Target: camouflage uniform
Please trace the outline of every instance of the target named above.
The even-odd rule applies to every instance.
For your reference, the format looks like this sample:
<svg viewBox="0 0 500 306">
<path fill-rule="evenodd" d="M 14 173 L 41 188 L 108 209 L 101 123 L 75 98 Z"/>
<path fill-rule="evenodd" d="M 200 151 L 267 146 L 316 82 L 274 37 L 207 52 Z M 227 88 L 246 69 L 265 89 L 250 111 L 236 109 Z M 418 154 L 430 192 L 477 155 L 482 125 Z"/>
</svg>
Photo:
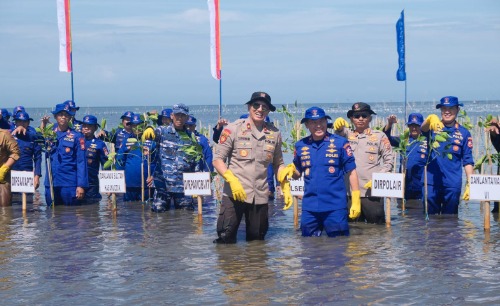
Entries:
<svg viewBox="0 0 500 306">
<path fill-rule="evenodd" d="M 155 192 L 152 210 L 159 212 L 169 209 L 171 199 L 174 199 L 175 208 L 180 208 L 193 209 L 193 202 L 192 197 L 184 197 L 183 172 L 194 172 L 199 171 L 199 164 L 195 159 L 184 152 L 183 148 L 194 145 L 198 145 L 187 130 L 177 131 L 172 124 L 168 126 L 160 126 L 155 129 L 155 139 L 159 151 L 156 160 L 157 163 L 154 174 L 154 180 Z"/>
</svg>

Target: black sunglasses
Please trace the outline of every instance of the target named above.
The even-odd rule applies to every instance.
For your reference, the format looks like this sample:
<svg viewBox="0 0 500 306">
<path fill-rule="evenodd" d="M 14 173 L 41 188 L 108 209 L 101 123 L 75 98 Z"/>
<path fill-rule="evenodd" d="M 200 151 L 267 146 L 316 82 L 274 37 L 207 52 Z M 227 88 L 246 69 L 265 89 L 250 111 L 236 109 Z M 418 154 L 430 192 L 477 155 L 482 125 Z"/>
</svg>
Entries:
<svg viewBox="0 0 500 306">
<path fill-rule="evenodd" d="M 263 111 L 268 111 L 269 109 L 269 107 L 267 105 L 256 102 L 254 102 L 253 104 L 252 102 L 252 107 L 254 110 L 258 110 L 261 106 Z"/>
<path fill-rule="evenodd" d="M 352 116 L 356 119 L 359 119 L 361 117 L 365 119 L 370 115 L 365 113 L 364 113 L 362 114 L 355 114 Z"/>
</svg>

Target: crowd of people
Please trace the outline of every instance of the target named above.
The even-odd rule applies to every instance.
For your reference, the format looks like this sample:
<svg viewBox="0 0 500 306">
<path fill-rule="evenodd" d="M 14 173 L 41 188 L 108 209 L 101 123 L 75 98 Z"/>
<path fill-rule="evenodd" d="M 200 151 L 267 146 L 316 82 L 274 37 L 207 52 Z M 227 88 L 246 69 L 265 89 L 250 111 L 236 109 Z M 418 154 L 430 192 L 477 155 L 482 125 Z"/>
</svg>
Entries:
<svg viewBox="0 0 500 306">
<path fill-rule="evenodd" d="M 193 197 L 184 195 L 182 177 L 184 172 L 218 172 L 225 180 L 217 225 L 218 238 L 213 243 L 236 243 L 239 223 L 245 216 L 246 240 L 263 240 L 269 228 L 268 202 L 274 198 L 276 178 L 283 194 L 286 209 L 291 206 L 290 179 L 303 177 L 305 186 L 302 202 L 301 229 L 303 236 L 320 236 L 324 231 L 328 236 L 349 235 L 349 221 L 358 221 L 377 224 L 385 224 L 384 199 L 372 195 L 372 173 L 393 172 L 395 157 L 393 147 L 403 148 L 399 171 L 405 174 L 405 201 L 407 209 L 423 209 L 423 197 L 428 201 L 428 214 L 458 214 L 462 185 L 462 167 L 467 177 L 462 200 L 469 200 L 469 176 L 473 174 L 472 139 L 470 132 L 457 122 L 457 117 L 462 105 L 456 96 L 444 96 L 436 106 L 442 117 L 432 114 L 425 118 L 419 113 L 411 113 L 406 120 L 407 133 L 394 137 L 392 130 L 398 119 L 395 115 L 390 115 L 383 130 L 372 129 L 370 124 L 376 113 L 368 103 L 356 102 L 346 114 L 347 120 L 341 117 L 334 120 L 321 108 L 314 106 L 307 109 L 301 121 L 311 134 L 296 142 L 293 162 L 285 166 L 283 159 L 281 131 L 269 121 L 269 113 L 277 110 L 266 92 L 254 92 L 247 103 L 246 112 L 234 123 L 220 117 L 213 131 L 213 147 L 207 138 L 196 130 L 197 121 L 185 104 L 176 104 L 159 112 L 156 126 L 145 126 L 142 116 L 127 110 L 121 117 L 121 126 L 112 133 L 101 129 L 97 117 L 87 114 L 80 120 L 75 119 L 78 108 L 72 100 L 57 105 L 52 113 L 55 123 L 51 125 L 49 116 L 43 117 L 39 132 L 29 124 L 33 120 L 22 106 L 15 107 L 12 113 L 2 108 L 0 122 L 0 203 L 4 206 L 11 205 L 9 170 L 33 171 L 35 188 L 39 187 L 43 151 L 45 155 L 45 200 L 47 204 L 75 205 L 98 202 L 103 197 L 99 191 L 98 173 L 100 169 L 124 170 L 127 189 L 123 201 L 150 200 L 152 211 L 163 212 L 169 209 L 172 202 L 175 209 L 193 209 Z M 494 147 L 500 151 L 500 126 L 494 119 L 488 129 Z M 187 147 L 194 147 L 199 154 L 191 154 Z"/>
</svg>

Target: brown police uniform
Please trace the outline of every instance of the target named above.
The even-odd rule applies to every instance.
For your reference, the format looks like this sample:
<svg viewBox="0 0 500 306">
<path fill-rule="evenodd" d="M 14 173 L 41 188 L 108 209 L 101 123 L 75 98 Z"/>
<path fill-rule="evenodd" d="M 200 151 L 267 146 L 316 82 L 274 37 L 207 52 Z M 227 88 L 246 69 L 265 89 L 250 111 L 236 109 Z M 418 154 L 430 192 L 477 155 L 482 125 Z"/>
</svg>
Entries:
<svg viewBox="0 0 500 306">
<path fill-rule="evenodd" d="M 0 129 L 0 166 L 4 165 L 10 157 L 16 161 L 20 158 L 20 154 L 19 148 L 16 140 L 11 136 L 9 131 L 4 129 Z M 7 173 L 5 180 L 8 183 L 0 184 L 0 206 L 10 206 L 11 203 L 10 173 Z"/>
<path fill-rule="evenodd" d="M 214 159 L 228 160 L 228 168 L 240 181 L 247 195 L 246 203 L 252 203 L 258 205 L 268 203 L 268 194 L 267 171 L 268 165 L 272 162 L 275 174 L 279 167 L 284 164 L 281 147 L 282 145 L 281 133 L 275 126 L 269 123 L 265 123 L 263 129 L 260 133 L 253 124 L 247 119 L 240 119 L 229 125 L 223 130 L 218 143 L 215 148 Z M 232 194 L 229 184 L 226 182 L 224 186 L 224 195 L 232 198 Z"/>
<path fill-rule="evenodd" d="M 368 128 L 362 134 L 345 129 L 340 134 L 348 139 L 352 150 L 353 150 L 356 164 L 356 168 L 358 175 L 359 185 L 361 196 L 362 214 L 369 223 L 384 223 L 385 219 L 384 208 L 382 198 L 374 197 L 371 196 L 371 189 L 364 188 L 365 184 L 372 179 L 372 173 L 380 173 L 391 172 L 393 168 L 394 158 L 394 154 L 388 138 L 382 131 L 373 130 Z"/>
<path fill-rule="evenodd" d="M 222 132 L 219 141 L 214 150 L 214 160 L 227 160 L 228 168 L 239 180 L 245 191 L 247 198 L 243 203 L 233 199 L 230 185 L 226 182 L 224 186 L 224 191 L 217 226 L 217 231 L 220 238 L 214 242 L 232 243 L 236 242 L 236 235 L 241 220 L 244 213 L 246 220 L 246 240 L 263 240 L 268 228 L 268 195 L 267 168 L 272 162 L 275 174 L 283 164 L 281 132 L 271 123 L 265 123 L 262 131 L 259 131 L 249 119 L 240 119 L 226 126 Z"/>
</svg>

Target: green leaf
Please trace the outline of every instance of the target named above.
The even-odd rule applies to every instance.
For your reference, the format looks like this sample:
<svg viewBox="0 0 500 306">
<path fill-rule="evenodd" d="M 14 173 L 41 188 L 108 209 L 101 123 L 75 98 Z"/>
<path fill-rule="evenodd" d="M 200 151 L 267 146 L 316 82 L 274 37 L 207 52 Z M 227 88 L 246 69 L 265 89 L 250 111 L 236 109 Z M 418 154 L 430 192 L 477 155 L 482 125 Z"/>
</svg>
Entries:
<svg viewBox="0 0 500 306">
<path fill-rule="evenodd" d="M 451 153 L 447 153 L 446 155 L 449 160 L 452 160 L 453 157 Z"/>
</svg>

